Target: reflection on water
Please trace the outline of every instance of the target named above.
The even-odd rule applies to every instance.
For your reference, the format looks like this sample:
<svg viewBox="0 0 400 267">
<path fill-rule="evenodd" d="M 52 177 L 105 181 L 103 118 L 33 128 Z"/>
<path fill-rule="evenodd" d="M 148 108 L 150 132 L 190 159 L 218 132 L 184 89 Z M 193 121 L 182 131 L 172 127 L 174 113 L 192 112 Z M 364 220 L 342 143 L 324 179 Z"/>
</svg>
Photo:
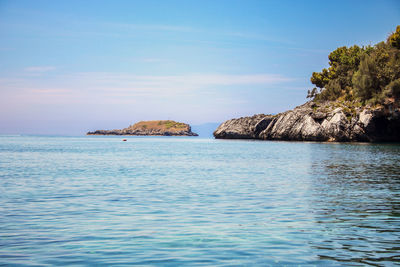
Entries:
<svg viewBox="0 0 400 267">
<path fill-rule="evenodd" d="M 399 161 L 400 147 L 395 145 L 334 145 L 326 145 L 325 151 L 318 151 L 312 155 L 312 164 L 311 171 L 313 196 L 310 203 L 314 213 L 319 238 L 309 242 L 314 248 L 318 249 L 317 254 L 322 259 L 328 259 L 346 263 L 360 263 L 374 265 L 388 264 L 400 261 L 400 166 Z"/>
</svg>

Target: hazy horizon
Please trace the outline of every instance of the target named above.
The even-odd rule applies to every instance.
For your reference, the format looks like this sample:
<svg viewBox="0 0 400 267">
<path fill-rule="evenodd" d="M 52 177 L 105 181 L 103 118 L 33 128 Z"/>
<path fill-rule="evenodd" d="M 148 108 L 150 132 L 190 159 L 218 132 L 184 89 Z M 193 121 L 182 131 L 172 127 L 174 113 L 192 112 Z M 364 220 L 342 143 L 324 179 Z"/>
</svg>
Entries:
<svg viewBox="0 0 400 267">
<path fill-rule="evenodd" d="M 339 1 L 332 3 L 317 1 L 298 2 L 288 1 L 147 1 L 0 1 L 0 134 L 57 134 L 78 135 L 90 130 L 123 128 L 137 121 L 170 119 L 196 125 L 221 122 L 235 117 L 278 113 L 306 102 L 307 90 L 313 88 L 309 80 L 313 71 L 318 71 L 327 66 L 329 52 L 341 46 L 374 44 L 385 39 L 400 22 L 400 1 Z"/>
<path fill-rule="evenodd" d="M 85 131 L 75 131 L 77 132 L 65 130 L 61 128 L 57 128 L 58 131 L 54 131 L 49 133 L 41 132 L 28 132 L 24 133 L 12 132 L 8 132 L 0 133 L 0 136 L 65 136 L 76 137 L 81 136 L 85 136 L 88 131 L 93 131 L 93 129 L 89 129 Z M 190 124 L 192 132 L 196 133 L 201 138 L 208 138 L 213 137 L 213 133 L 222 122 L 209 122 L 207 123 L 191 125 Z M 117 127 L 104 129 L 94 129 L 97 130 L 109 130 L 125 128 L 135 123 L 133 123 L 126 125 L 121 125 Z M 156 135 L 152 137 L 157 137 Z"/>
</svg>

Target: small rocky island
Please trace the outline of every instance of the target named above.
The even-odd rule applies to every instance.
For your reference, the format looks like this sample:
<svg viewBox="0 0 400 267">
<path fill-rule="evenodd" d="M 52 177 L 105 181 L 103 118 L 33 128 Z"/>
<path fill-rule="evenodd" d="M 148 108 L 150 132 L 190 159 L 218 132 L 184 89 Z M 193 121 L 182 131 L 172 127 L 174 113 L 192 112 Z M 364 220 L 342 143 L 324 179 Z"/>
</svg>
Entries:
<svg viewBox="0 0 400 267">
<path fill-rule="evenodd" d="M 315 87 L 308 91 L 307 98 L 312 99 L 306 103 L 291 110 L 274 115 L 266 115 L 262 114 L 229 120 L 221 124 L 214 133 L 215 138 L 228 139 L 290 140 L 297 141 L 335 141 L 339 142 L 348 141 L 375 142 L 400 142 L 400 26 L 397 26 L 396 31 L 389 35 L 386 42 L 381 42 L 373 46 L 362 46 L 340 47 L 329 54 L 329 68 L 325 68 L 320 72 L 314 72 L 311 77 L 311 82 Z"/>
<path fill-rule="evenodd" d="M 92 132 L 88 132 L 87 135 L 126 135 L 149 136 L 198 136 L 197 134 L 192 132 L 190 125 L 183 123 L 170 120 L 156 120 L 152 121 L 141 121 L 123 129 L 107 130 L 97 130 Z"/>
</svg>

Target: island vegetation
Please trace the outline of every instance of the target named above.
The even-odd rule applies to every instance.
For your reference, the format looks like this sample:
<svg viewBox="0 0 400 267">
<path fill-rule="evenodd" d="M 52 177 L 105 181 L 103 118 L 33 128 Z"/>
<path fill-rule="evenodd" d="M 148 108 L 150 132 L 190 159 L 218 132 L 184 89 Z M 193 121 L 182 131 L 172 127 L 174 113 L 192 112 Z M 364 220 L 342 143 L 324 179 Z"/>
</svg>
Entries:
<svg viewBox="0 0 400 267">
<path fill-rule="evenodd" d="M 132 129 L 140 129 L 142 130 L 151 129 L 163 131 L 179 131 L 187 128 L 187 124 L 170 120 L 155 120 L 153 121 L 141 121 L 137 123 L 130 127 Z"/>
<path fill-rule="evenodd" d="M 351 105 L 371 106 L 382 105 L 388 102 L 397 102 L 400 98 L 400 24 L 394 32 L 390 34 L 385 42 L 381 42 L 373 46 L 361 46 L 356 45 L 349 47 L 344 46 L 338 48 L 329 54 L 329 68 L 325 68 L 320 72 L 314 72 L 311 77 L 311 83 L 315 85 L 313 89 L 308 91 L 307 97 L 312 99 L 316 102 L 327 101 L 337 101 Z"/>
</svg>

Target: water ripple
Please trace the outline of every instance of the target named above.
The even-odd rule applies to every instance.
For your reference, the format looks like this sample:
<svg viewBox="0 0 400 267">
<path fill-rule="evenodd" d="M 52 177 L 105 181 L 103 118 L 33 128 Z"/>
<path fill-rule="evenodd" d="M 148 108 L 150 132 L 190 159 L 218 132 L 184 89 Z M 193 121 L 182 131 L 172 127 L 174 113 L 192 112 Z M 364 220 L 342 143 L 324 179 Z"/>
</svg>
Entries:
<svg viewBox="0 0 400 267">
<path fill-rule="evenodd" d="M 121 142 L 120 138 L 106 137 L 54 137 L 0 136 L 0 265 L 121 265 L 170 266 L 295 265 L 309 266 L 322 265 L 380 266 L 397 264 L 400 260 L 400 146 L 393 144 L 336 144 L 234 141 L 187 138 L 129 138 L 128 142 Z"/>
</svg>

